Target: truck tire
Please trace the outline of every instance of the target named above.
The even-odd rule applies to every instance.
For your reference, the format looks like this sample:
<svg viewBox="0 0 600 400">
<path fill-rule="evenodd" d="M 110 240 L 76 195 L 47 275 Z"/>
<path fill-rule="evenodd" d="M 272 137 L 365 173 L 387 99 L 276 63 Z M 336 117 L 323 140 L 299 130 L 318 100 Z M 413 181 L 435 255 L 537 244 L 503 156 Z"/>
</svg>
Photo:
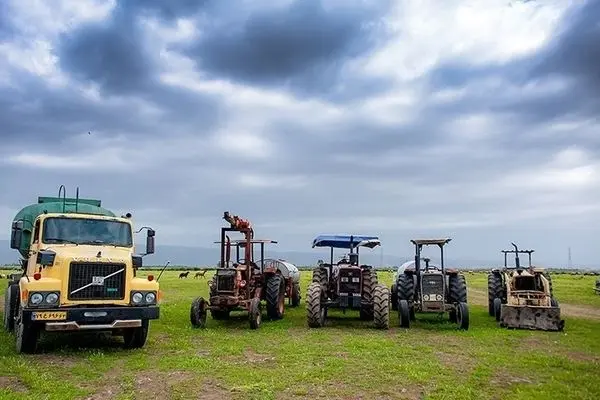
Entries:
<svg viewBox="0 0 600 400">
<path fill-rule="evenodd" d="M 495 316 L 494 299 L 497 298 L 502 298 L 503 287 L 502 286 L 502 276 L 498 273 L 493 272 L 488 274 L 488 312 L 490 316 Z"/>
<path fill-rule="evenodd" d="M 299 283 L 294 283 L 292 284 L 291 295 L 291 307 L 295 307 L 299 306 L 301 298 L 301 291 Z"/>
<path fill-rule="evenodd" d="M 400 301 L 400 300 L 413 301 L 414 299 L 414 282 L 413 275 L 405 273 L 399 276 L 397 283 L 397 300 Z"/>
<path fill-rule="evenodd" d="M 325 321 L 325 307 L 322 306 L 321 301 L 323 297 L 323 287 L 317 282 L 312 282 L 308 288 L 306 305 L 307 303 L 307 323 L 308 327 L 314 328 L 318 328 L 323 326 Z"/>
<path fill-rule="evenodd" d="M 393 283 L 390 289 L 391 304 L 391 308 L 393 311 L 397 311 L 398 307 L 397 285 L 397 284 L 398 283 Z"/>
<path fill-rule="evenodd" d="M 206 301 L 202 297 L 198 297 L 193 300 L 190 309 L 190 322 L 194 328 L 204 328 L 206 325 L 206 319 L 207 315 L 206 308 Z"/>
<path fill-rule="evenodd" d="M 318 268 L 314 270 L 313 269 L 312 282 L 316 282 L 320 284 L 323 288 L 325 290 L 327 289 L 328 285 L 328 274 L 327 269 L 323 268 Z"/>
<path fill-rule="evenodd" d="M 458 324 L 458 328 L 462 330 L 468 330 L 469 326 L 469 312 L 467 303 L 463 302 L 459 302 L 456 309 L 456 323 Z"/>
<path fill-rule="evenodd" d="M 3 317 L 4 325 L 4 329 L 8 332 L 13 332 L 15 324 L 15 313 L 18 297 L 18 285 L 11 284 L 7 289 L 5 293 L 4 314 L 4 319 Z"/>
<path fill-rule="evenodd" d="M 267 278 L 265 298 L 266 300 L 267 315 L 270 319 L 274 320 L 283 319 L 285 308 L 285 283 L 283 277 L 279 273 L 271 276 Z"/>
<path fill-rule="evenodd" d="M 405 328 L 409 328 L 410 326 L 410 310 L 409 306 L 408 301 L 404 299 L 400 299 L 398 302 L 398 311 L 399 321 L 400 327 Z"/>
<path fill-rule="evenodd" d="M 124 340 L 124 347 L 127 349 L 131 349 L 142 348 L 145 344 L 147 339 L 149 328 L 149 320 L 142 320 L 142 326 L 135 328 L 130 328 L 126 329 L 123 336 Z"/>
<path fill-rule="evenodd" d="M 389 311 L 390 293 L 387 287 L 381 284 L 375 285 L 374 292 L 373 306 L 374 324 L 375 328 L 380 329 L 389 329 Z"/>
<path fill-rule="evenodd" d="M 250 302 L 250 309 L 248 314 L 250 327 L 252 329 L 258 329 L 262 322 L 262 305 L 259 298 L 252 298 Z"/>
<path fill-rule="evenodd" d="M 461 274 L 453 274 L 449 276 L 449 290 L 448 294 L 449 298 L 449 303 L 467 303 L 467 286 L 465 276 Z"/>
<path fill-rule="evenodd" d="M 19 353 L 32 354 L 36 352 L 39 335 L 39 329 L 37 325 L 22 320 L 22 309 L 23 308 L 19 307 L 18 315 L 15 326 L 16 342 L 16 351 Z"/>
<path fill-rule="evenodd" d="M 362 299 L 361 298 L 360 320 L 373 320 L 373 308 L 374 290 L 378 282 L 376 274 L 372 269 L 364 269 L 362 273 L 363 286 L 361 295 Z"/>
</svg>

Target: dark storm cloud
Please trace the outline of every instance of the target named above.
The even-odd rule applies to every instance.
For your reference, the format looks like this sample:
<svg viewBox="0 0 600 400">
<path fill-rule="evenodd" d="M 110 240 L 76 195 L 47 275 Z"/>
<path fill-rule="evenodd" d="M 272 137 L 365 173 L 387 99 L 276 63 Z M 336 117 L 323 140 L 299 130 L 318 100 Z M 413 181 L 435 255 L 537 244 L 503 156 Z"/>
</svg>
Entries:
<svg viewBox="0 0 600 400">
<path fill-rule="evenodd" d="M 202 34 L 195 43 L 187 47 L 186 53 L 196 59 L 201 70 L 213 77 L 231 79 L 246 84 L 285 88 L 289 88 L 301 95 L 329 95 L 337 99 L 344 95 L 354 96 L 384 89 L 384 79 L 376 79 L 361 83 L 358 78 L 348 83 L 355 88 L 349 92 L 340 87 L 348 77 L 344 75 L 343 66 L 348 61 L 367 54 L 387 39 L 386 33 L 381 27 L 380 20 L 390 8 L 390 2 L 386 0 L 375 3 L 352 6 L 348 4 L 339 8 L 333 7 L 329 9 L 318 0 L 295 1 L 288 7 L 278 7 L 267 10 L 258 10 L 250 14 L 241 27 L 227 22 L 226 17 L 204 27 Z"/>
<path fill-rule="evenodd" d="M 455 59 L 439 65 L 427 78 L 430 88 L 434 91 L 450 89 L 468 89 L 467 95 L 460 100 L 436 106 L 430 111 L 439 118 L 446 114 L 451 117 L 480 112 L 485 112 L 504 117 L 514 125 L 514 132 L 494 138 L 496 146 L 518 154 L 547 153 L 575 144 L 584 144 L 587 149 L 597 154 L 600 146 L 600 138 L 579 131 L 563 135 L 548 135 L 542 142 L 530 132 L 563 120 L 594 119 L 600 111 L 600 71 L 600 61 L 600 1 L 590 1 L 579 6 L 565 16 L 548 44 L 539 51 L 514 59 L 502 64 L 474 65 L 465 60 Z M 495 80 L 505 82 L 505 86 L 492 90 L 481 89 L 481 85 Z M 510 89 L 515 93 L 508 95 L 503 94 Z"/>
<path fill-rule="evenodd" d="M 595 94 L 596 98 L 600 97 L 599 91 L 600 87 L 600 34 L 600 1 L 594 0 L 579 6 L 565 17 L 565 28 L 558 34 L 553 42 L 539 58 L 539 64 L 533 72 L 538 76 L 557 74 L 580 80 L 582 84 L 582 89 L 586 88 Z"/>
<path fill-rule="evenodd" d="M 91 81 L 100 85 L 107 94 L 142 92 L 154 78 L 155 68 L 153 55 L 143 39 L 143 35 L 136 23 L 122 12 L 117 10 L 109 20 L 90 24 L 85 24 L 66 33 L 61 37 L 58 52 L 61 68 L 73 76 L 83 81 Z"/>
<path fill-rule="evenodd" d="M 62 145 L 62 139 L 90 131 L 109 136 L 114 136 L 125 132 L 130 136 L 146 139 L 159 135 L 175 135 L 192 131 L 199 135 L 206 135 L 214 130 L 221 122 L 221 107 L 218 99 L 195 94 L 183 89 L 160 86 L 150 86 L 141 98 L 146 100 L 148 104 L 158 109 L 161 114 L 157 116 L 148 116 L 134 100 L 115 102 L 98 102 L 85 97 L 76 89 L 69 87 L 52 87 L 42 78 L 23 71 L 13 71 L 13 79 L 19 82 L 19 87 L 4 87 L 0 92 L 0 125 L 2 129 L 1 135 L 6 144 L 17 143 L 29 143 L 33 146 L 58 147 Z"/>
<path fill-rule="evenodd" d="M 206 4 L 215 2 L 215 0 L 121 0 L 116 4 L 122 11 L 134 16 L 145 13 L 154 14 L 166 21 L 171 21 L 179 17 L 189 17 L 203 8 Z"/>
</svg>

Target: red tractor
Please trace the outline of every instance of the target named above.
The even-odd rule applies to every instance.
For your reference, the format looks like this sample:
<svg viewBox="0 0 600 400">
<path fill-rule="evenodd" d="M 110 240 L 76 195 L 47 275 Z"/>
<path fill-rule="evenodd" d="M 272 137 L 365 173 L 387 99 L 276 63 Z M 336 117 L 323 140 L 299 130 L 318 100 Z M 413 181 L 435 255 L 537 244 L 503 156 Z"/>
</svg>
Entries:
<svg viewBox="0 0 600 400">
<path fill-rule="evenodd" d="M 286 284 L 282 273 L 271 266 L 265 266 L 261 258 L 260 265 L 254 262 L 254 232 L 250 221 L 232 215 L 225 211 L 223 218 L 230 226 L 221 228 L 220 250 L 221 254 L 219 266 L 213 279 L 210 284 L 210 294 L 208 302 L 201 296 L 193 300 L 190 311 L 190 320 L 193 327 L 202 328 L 206 326 L 206 317 L 209 310 L 213 319 L 218 320 L 227 319 L 232 311 L 248 311 L 249 322 L 251 329 L 257 329 L 262 321 L 262 299 L 266 302 L 267 317 L 274 320 L 280 319 L 284 317 Z M 236 262 L 231 263 L 231 250 L 232 242 L 227 234 L 229 232 L 237 232 L 242 234 L 244 239 L 232 244 L 237 248 Z M 244 257 L 240 258 L 240 248 L 244 249 Z"/>
</svg>

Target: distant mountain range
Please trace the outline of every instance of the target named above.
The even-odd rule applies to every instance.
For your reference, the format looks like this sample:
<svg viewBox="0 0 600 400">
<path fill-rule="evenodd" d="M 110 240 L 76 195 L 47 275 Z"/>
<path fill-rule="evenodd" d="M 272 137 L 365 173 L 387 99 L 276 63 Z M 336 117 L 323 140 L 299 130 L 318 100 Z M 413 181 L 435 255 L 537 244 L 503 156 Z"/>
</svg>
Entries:
<svg viewBox="0 0 600 400">
<path fill-rule="evenodd" d="M 171 266 L 184 266 L 197 267 L 216 266 L 220 256 L 218 247 L 211 248 L 161 245 L 157 245 L 155 254 L 144 257 L 144 265 L 150 266 L 163 265 L 169 260 Z M 328 253 L 322 249 L 311 252 L 283 251 L 269 251 L 265 248 L 265 257 L 283 259 L 288 261 L 298 266 L 314 266 L 319 259 L 326 261 L 329 257 Z M 377 266 L 398 266 L 410 259 L 407 257 L 400 257 L 392 255 L 383 255 L 383 260 L 379 251 L 361 253 L 361 263 Z M 16 264 L 19 258 L 19 252 L 10 248 L 8 240 L 0 240 L 0 264 Z M 449 266 L 457 266 L 470 268 L 493 265 L 494 262 L 470 259 L 447 259 L 445 263 Z"/>
</svg>

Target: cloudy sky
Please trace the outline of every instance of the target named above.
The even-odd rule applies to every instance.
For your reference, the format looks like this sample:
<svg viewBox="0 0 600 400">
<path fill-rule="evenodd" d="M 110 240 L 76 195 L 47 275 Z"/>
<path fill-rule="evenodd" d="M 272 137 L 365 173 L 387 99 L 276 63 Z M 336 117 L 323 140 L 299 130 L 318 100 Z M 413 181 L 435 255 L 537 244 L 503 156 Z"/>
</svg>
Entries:
<svg viewBox="0 0 600 400">
<path fill-rule="evenodd" d="M 0 3 L 0 206 L 0 239 L 8 239 L 10 221 L 19 208 L 42 195 L 54 195 L 62 183 L 73 196 L 78 185 L 82 196 L 103 199 L 103 204 L 120 212 L 131 211 L 136 221 L 157 229 L 157 243 L 208 246 L 217 238 L 223 210 L 252 219 L 259 235 L 280 239 L 280 249 L 310 251 L 311 238 L 322 231 L 380 234 L 386 254 L 409 255 L 411 236 L 453 236 L 448 252 L 455 258 L 501 260 L 500 250 L 514 241 L 535 249 L 539 263 L 566 263 L 570 245 L 574 263 L 600 263 L 597 244 L 600 237 L 600 46 L 600 2 L 489 0 L 484 1 L 426 0 L 235 1 L 225 0 L 5 0 Z"/>
</svg>

